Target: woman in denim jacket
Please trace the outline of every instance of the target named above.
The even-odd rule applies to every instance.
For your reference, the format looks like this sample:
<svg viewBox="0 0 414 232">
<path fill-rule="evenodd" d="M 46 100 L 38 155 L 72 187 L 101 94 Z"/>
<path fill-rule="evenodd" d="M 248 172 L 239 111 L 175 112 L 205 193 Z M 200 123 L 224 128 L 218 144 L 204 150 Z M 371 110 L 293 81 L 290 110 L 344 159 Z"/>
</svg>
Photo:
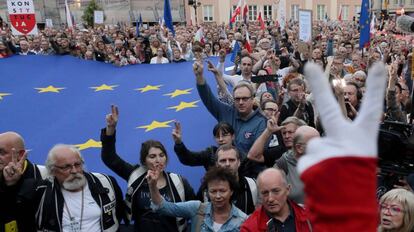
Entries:
<svg viewBox="0 0 414 232">
<path fill-rule="evenodd" d="M 159 192 L 156 181 L 160 172 L 159 170 L 148 170 L 147 180 L 150 188 L 152 202 L 151 207 L 159 213 L 170 216 L 181 217 L 191 219 L 192 223 L 191 228 L 191 232 L 238 232 L 242 223 L 247 219 L 247 215 L 231 203 L 231 200 L 233 193 L 236 189 L 238 184 L 234 175 L 228 170 L 221 168 L 211 168 L 205 175 L 203 179 L 203 186 L 207 186 L 210 202 L 206 203 L 202 203 L 201 201 L 191 201 L 175 203 L 169 202 L 164 200 Z"/>
</svg>

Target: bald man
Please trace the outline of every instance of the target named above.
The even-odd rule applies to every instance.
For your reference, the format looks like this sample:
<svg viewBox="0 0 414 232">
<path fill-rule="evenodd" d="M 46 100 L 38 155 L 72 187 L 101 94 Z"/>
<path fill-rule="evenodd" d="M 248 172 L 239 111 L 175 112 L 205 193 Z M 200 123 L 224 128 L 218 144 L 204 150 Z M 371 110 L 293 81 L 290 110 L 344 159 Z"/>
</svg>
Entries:
<svg viewBox="0 0 414 232">
<path fill-rule="evenodd" d="M 318 131 L 312 127 L 308 126 L 301 126 L 296 129 L 293 138 L 293 144 L 291 153 L 287 152 L 283 154 L 283 156 L 276 161 L 274 166 L 284 171 L 286 175 L 287 181 L 291 188 L 289 195 L 289 199 L 293 200 L 299 204 L 304 204 L 305 195 L 304 192 L 304 186 L 299 176 L 299 174 L 296 168 L 297 166 L 297 162 L 305 153 L 307 143 L 313 138 L 321 136 Z"/>
<path fill-rule="evenodd" d="M 308 219 L 304 209 L 293 201 L 287 199 L 291 188 L 286 179 L 286 175 L 280 169 L 272 168 L 268 168 L 259 174 L 257 181 L 259 192 L 259 196 L 261 197 L 262 205 L 256 209 L 242 225 L 240 232 L 254 232 L 277 231 L 284 231 L 289 232 L 293 231 L 300 232 L 305 232 L 312 231 L 311 225 Z"/>
<path fill-rule="evenodd" d="M 1 207 L 0 214 L 0 231 L 22 231 L 33 231 L 34 227 L 34 220 L 30 220 L 34 217 L 27 217 L 21 213 L 16 204 L 16 196 L 17 190 L 21 184 L 23 179 L 41 179 L 41 174 L 38 167 L 26 159 L 26 152 L 23 138 L 17 132 L 6 132 L 0 134 L 0 203 Z M 23 171 L 22 180 L 17 183 L 15 188 L 5 188 L 4 173 L 15 171 L 6 168 L 12 161 L 16 162 L 23 161 Z"/>
</svg>

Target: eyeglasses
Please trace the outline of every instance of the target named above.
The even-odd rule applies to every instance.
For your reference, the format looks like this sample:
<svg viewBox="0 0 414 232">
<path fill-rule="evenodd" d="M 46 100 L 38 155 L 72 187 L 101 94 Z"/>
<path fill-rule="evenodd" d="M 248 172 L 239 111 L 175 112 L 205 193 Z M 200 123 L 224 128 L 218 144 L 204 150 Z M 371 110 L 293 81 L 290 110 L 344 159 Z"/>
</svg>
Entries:
<svg viewBox="0 0 414 232">
<path fill-rule="evenodd" d="M 236 97 L 234 98 L 235 102 L 241 102 L 239 101 L 246 102 L 252 98 L 251 96 L 249 97 Z"/>
<path fill-rule="evenodd" d="M 72 170 L 73 166 L 76 170 L 80 169 L 83 165 L 83 162 L 77 162 L 73 164 L 67 164 L 63 166 L 59 166 L 55 165 L 53 166 L 59 169 L 64 172 L 68 172 L 68 171 Z"/>
<path fill-rule="evenodd" d="M 268 108 L 263 109 L 266 111 L 276 112 L 277 110 L 278 109 Z"/>
<path fill-rule="evenodd" d="M 386 204 L 381 204 L 380 207 L 381 212 L 385 210 L 386 210 L 393 216 L 394 216 L 400 213 L 404 212 L 404 210 L 397 206 L 390 206 Z"/>
</svg>

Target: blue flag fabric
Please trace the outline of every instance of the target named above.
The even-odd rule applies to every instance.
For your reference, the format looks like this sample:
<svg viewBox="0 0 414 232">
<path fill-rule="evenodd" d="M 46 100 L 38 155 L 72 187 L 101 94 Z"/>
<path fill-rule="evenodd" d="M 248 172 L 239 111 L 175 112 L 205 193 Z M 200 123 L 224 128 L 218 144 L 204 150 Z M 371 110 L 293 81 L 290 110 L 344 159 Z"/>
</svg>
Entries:
<svg viewBox="0 0 414 232">
<path fill-rule="evenodd" d="M 369 15 L 370 4 L 369 0 L 362 0 L 360 15 L 360 19 L 359 23 L 360 29 L 360 35 L 359 48 L 362 49 L 369 44 L 370 40 L 370 13 Z"/>
<path fill-rule="evenodd" d="M 232 13 L 230 9 L 229 16 L 229 28 L 232 29 L 233 29 L 233 25 L 231 21 L 232 15 Z"/>
<path fill-rule="evenodd" d="M 137 18 L 136 21 L 136 37 L 139 37 L 140 35 L 140 26 L 141 26 L 139 21 L 138 20 Z"/>
<path fill-rule="evenodd" d="M 168 0 L 164 0 L 164 18 L 165 24 L 170 30 L 173 34 L 175 37 L 175 32 L 174 30 L 172 17 L 171 12 L 170 1 Z"/>
<path fill-rule="evenodd" d="M 235 60 L 237 55 L 241 50 L 241 48 L 238 41 L 236 41 L 234 47 L 232 51 L 232 55 L 231 56 L 230 61 L 234 63 Z"/>
<path fill-rule="evenodd" d="M 188 148 L 197 151 L 215 144 L 212 134 L 213 127 L 217 123 L 200 100 L 197 91 L 191 61 L 177 64 L 149 65 L 144 64 L 119 68 L 108 64 L 92 61 L 87 61 L 67 56 L 62 57 L 42 56 L 16 56 L 7 59 L 0 59 L 0 111 L 2 115 L 0 123 L 0 133 L 7 131 L 16 131 L 24 137 L 28 154 L 28 159 L 38 164 L 44 164 L 48 152 L 52 146 L 58 143 L 73 144 L 80 148 L 88 171 L 107 173 L 116 177 L 121 186 L 126 190 L 126 183 L 109 170 L 100 159 L 100 129 L 106 126 L 105 116 L 110 113 L 110 105 L 115 103 L 119 108 L 120 114 L 117 129 L 117 152 L 125 160 L 133 164 L 139 163 L 139 152 L 142 142 L 151 139 L 162 141 L 167 150 L 169 159 L 167 170 L 184 175 L 196 191 L 205 168 L 184 166 L 178 160 L 173 148 L 174 144 L 171 133 L 174 126 L 173 119 L 182 123 L 183 140 Z M 206 79 L 213 87 L 214 80 L 205 68 Z M 216 58 L 211 61 L 217 62 Z"/>
</svg>

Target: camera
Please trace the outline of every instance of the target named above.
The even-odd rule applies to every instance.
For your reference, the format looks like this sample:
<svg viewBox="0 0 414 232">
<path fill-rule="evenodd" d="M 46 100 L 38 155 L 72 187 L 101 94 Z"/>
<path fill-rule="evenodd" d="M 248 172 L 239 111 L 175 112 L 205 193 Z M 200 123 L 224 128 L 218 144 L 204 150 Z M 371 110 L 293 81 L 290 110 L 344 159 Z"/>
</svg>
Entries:
<svg viewBox="0 0 414 232">
<path fill-rule="evenodd" d="M 384 121 L 380 128 L 378 143 L 378 152 L 380 173 L 378 175 L 377 198 L 381 197 L 386 192 L 393 188 L 394 186 L 399 184 L 399 182 L 411 173 L 414 173 L 414 129 L 413 125 L 391 121 Z"/>
<path fill-rule="evenodd" d="M 251 81 L 254 83 L 258 83 L 258 84 L 270 81 L 273 82 L 277 82 L 278 80 L 281 76 L 277 74 L 273 75 L 269 75 L 253 76 L 251 77 Z"/>
</svg>

